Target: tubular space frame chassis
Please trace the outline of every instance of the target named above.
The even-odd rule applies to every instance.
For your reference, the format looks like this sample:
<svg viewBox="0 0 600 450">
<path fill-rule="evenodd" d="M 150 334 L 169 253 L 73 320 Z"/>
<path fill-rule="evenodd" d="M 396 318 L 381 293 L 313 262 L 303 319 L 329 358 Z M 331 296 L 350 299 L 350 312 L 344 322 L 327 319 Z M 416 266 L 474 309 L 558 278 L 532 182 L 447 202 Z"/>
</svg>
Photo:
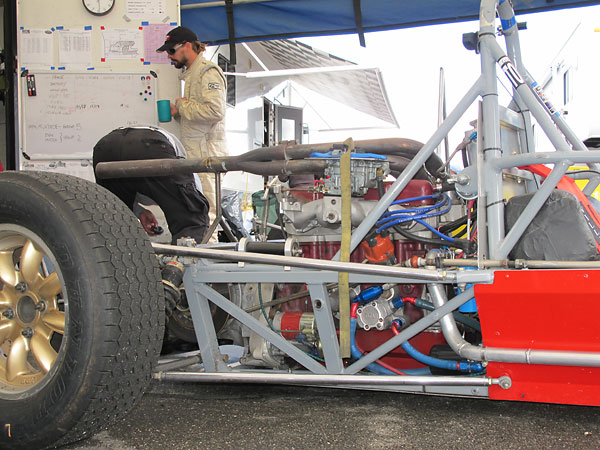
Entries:
<svg viewBox="0 0 600 450">
<path fill-rule="evenodd" d="M 510 377 L 373 376 L 355 375 L 361 370 L 404 342 L 437 322 L 441 324 L 446 340 L 463 356 L 476 360 L 600 367 L 600 353 L 589 352 L 491 348 L 475 347 L 460 340 L 450 313 L 474 296 L 472 288 L 448 301 L 440 285 L 446 283 L 493 283 L 494 271 L 483 269 L 485 259 L 504 260 L 567 170 L 573 163 L 585 163 L 597 170 L 600 166 L 600 153 L 591 153 L 569 128 L 561 115 L 535 89 L 537 85 L 524 66 L 521 56 L 517 25 L 512 7 L 507 0 L 482 0 L 480 14 L 479 49 L 481 60 L 481 75 L 446 119 L 434 133 L 351 237 L 351 250 L 355 249 L 382 214 L 405 187 L 472 103 L 479 99 L 477 160 L 478 190 L 479 270 L 467 271 L 417 269 L 373 266 L 339 262 L 339 253 L 330 261 L 263 255 L 204 248 L 189 248 L 155 244 L 156 253 L 196 257 L 195 262 L 187 265 L 184 282 L 204 367 L 202 372 L 161 371 L 160 364 L 154 378 L 167 380 L 217 382 L 248 382 L 338 386 L 472 396 L 487 396 L 488 386 L 497 384 L 508 390 L 511 385 Z M 349 283 L 425 283 L 437 309 L 346 368 L 342 361 L 326 285 L 338 281 L 338 272 L 349 272 Z M 209 283 L 307 283 L 323 350 L 325 365 L 320 364 L 210 287 Z M 213 303 L 302 365 L 304 371 L 284 372 L 271 370 L 237 371 L 228 366 L 220 353 L 208 303 Z M 504 209 L 502 193 L 502 170 L 533 164 L 555 164 L 553 169 L 507 235 L 504 229 Z M 500 120 L 507 114 L 519 125 L 522 154 L 503 155 L 500 145 Z M 513 85 L 513 103 L 519 113 L 499 107 L 496 75 L 497 63 Z M 535 153 L 529 143 L 533 142 L 531 114 L 554 145 L 556 152 Z M 501 20 L 507 53 L 496 42 L 496 10 Z M 599 183 L 597 177 L 590 180 L 584 192 L 591 193 Z M 183 360 L 181 366 L 190 365 Z"/>
</svg>

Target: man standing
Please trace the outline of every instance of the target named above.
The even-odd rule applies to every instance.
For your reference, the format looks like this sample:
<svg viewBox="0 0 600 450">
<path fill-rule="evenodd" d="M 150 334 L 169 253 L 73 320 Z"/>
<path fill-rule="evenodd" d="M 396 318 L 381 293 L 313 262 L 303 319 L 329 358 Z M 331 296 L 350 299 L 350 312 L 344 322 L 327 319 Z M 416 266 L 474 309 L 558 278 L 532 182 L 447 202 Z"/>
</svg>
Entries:
<svg viewBox="0 0 600 450">
<path fill-rule="evenodd" d="M 178 69 L 185 67 L 185 71 L 178 78 L 184 81 L 184 96 L 171 104 L 172 116 L 180 116 L 182 142 L 190 158 L 222 157 L 227 155 L 225 143 L 226 79 L 222 71 L 218 66 L 202 57 L 201 53 L 205 51 L 206 45 L 200 42 L 194 32 L 184 27 L 176 27 L 167 34 L 165 42 L 156 52 L 166 51 L 170 59 Z M 209 202 L 210 208 L 209 217 L 212 224 L 216 217 L 215 190 L 215 178 L 213 173 L 199 173 L 204 193 Z M 217 234 L 216 229 L 208 242 L 212 243 L 217 242 Z"/>
</svg>

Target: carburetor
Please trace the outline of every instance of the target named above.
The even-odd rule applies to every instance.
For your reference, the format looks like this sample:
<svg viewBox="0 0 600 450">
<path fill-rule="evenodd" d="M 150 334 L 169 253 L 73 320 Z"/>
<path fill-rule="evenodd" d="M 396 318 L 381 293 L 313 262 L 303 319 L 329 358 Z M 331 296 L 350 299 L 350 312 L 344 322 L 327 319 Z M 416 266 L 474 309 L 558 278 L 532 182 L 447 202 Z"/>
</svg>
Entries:
<svg viewBox="0 0 600 450">
<path fill-rule="evenodd" d="M 359 154 L 351 154 L 351 178 L 352 196 L 358 197 L 362 197 L 367 194 L 368 189 L 377 187 L 377 180 L 385 178 L 390 173 L 389 165 L 385 156 L 370 154 Z M 324 193 L 331 195 L 341 195 L 341 187 L 342 175 L 340 169 L 340 157 L 332 158 L 335 154 L 335 150 L 320 159 L 326 159 L 328 164 L 324 172 L 323 183 L 321 187 Z"/>
</svg>

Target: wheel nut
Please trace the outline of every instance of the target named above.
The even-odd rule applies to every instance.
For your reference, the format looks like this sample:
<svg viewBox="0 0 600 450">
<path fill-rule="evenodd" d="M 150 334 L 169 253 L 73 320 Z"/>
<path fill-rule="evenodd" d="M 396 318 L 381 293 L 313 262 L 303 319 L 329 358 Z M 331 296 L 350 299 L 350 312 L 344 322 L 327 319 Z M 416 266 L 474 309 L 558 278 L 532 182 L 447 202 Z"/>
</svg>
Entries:
<svg viewBox="0 0 600 450">
<path fill-rule="evenodd" d="M 2 316 L 7 319 L 10 320 L 14 319 L 15 315 L 14 311 L 10 308 L 2 312 Z"/>
<path fill-rule="evenodd" d="M 40 301 L 35 307 L 35 310 L 42 312 L 46 310 L 46 303 L 44 301 Z"/>
<path fill-rule="evenodd" d="M 26 292 L 28 288 L 26 283 L 24 282 L 19 282 L 15 287 L 16 290 L 21 293 L 25 293 Z"/>
<path fill-rule="evenodd" d="M 25 327 L 27 328 L 23 329 L 22 334 L 25 338 L 30 338 L 33 336 L 34 332 L 32 328 L 30 327 Z"/>
</svg>

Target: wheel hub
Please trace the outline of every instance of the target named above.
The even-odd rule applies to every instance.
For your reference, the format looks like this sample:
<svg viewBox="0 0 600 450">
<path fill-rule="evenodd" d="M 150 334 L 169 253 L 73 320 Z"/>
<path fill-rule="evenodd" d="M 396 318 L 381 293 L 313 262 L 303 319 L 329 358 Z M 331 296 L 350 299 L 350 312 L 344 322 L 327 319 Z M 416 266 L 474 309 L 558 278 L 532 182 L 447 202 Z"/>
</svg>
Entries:
<svg viewBox="0 0 600 450">
<path fill-rule="evenodd" d="M 35 320 L 37 311 L 36 302 L 29 296 L 27 295 L 20 298 L 17 308 L 17 314 L 19 318 L 24 324 L 29 324 Z"/>
<path fill-rule="evenodd" d="M 52 377 L 54 366 L 65 346 L 66 302 L 63 292 L 63 286 L 56 268 L 55 259 L 39 238 L 28 230 L 15 225 L 0 225 L 0 395 L 23 395 L 36 392 Z"/>
</svg>

